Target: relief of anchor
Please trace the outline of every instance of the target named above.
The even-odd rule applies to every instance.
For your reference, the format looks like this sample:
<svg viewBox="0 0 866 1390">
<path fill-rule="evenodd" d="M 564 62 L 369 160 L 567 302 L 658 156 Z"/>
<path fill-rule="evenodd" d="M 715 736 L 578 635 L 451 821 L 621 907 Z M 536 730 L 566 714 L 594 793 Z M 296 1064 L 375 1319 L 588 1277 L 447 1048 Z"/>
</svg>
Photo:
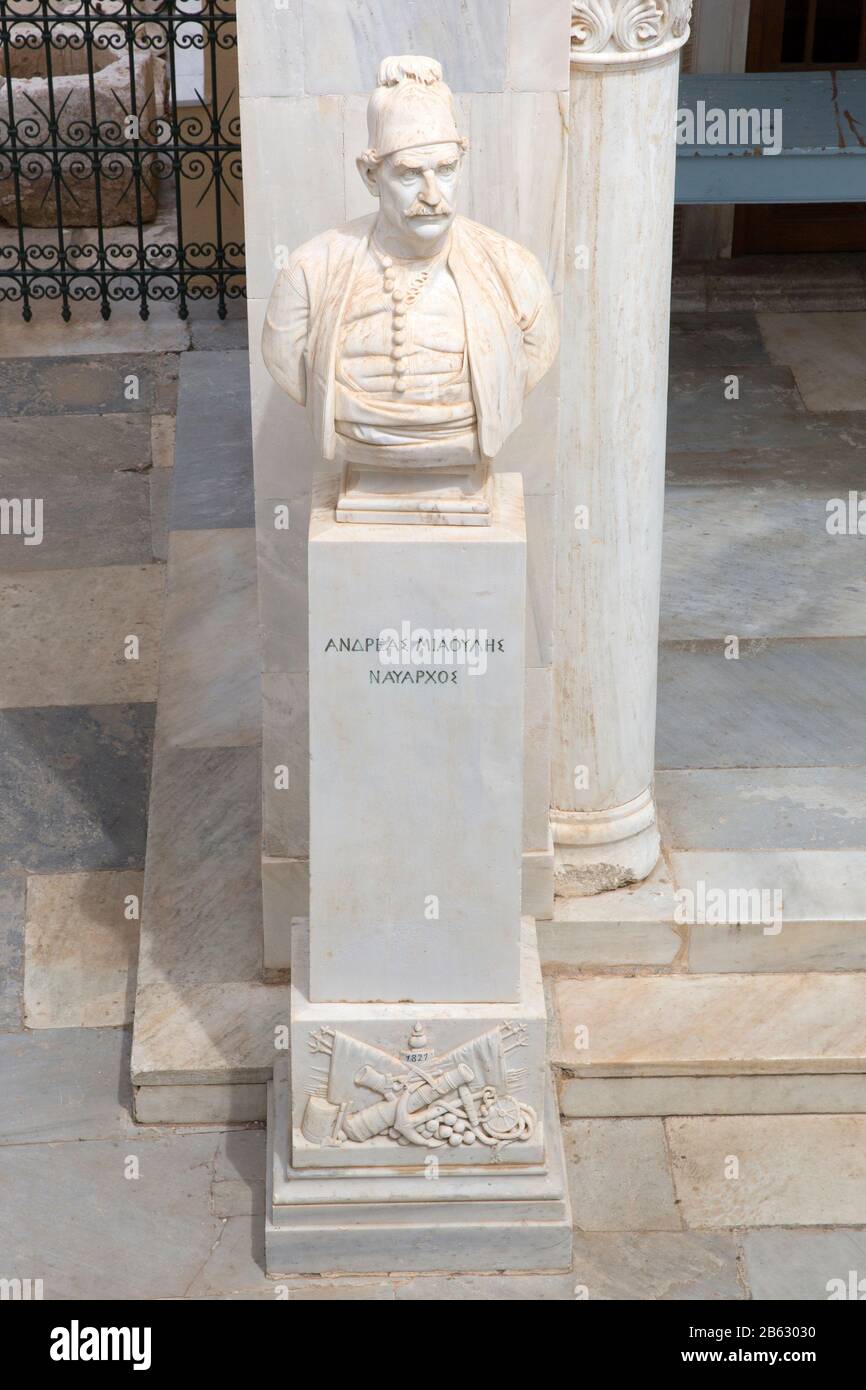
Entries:
<svg viewBox="0 0 866 1390">
<path fill-rule="evenodd" d="M 319 1145 L 362 1144 L 386 1138 L 402 1146 L 412 1145 L 430 1149 L 481 1145 L 497 1153 L 504 1145 L 530 1140 L 536 1125 L 536 1112 L 510 1093 L 524 1084 L 525 1072 L 507 1068 L 506 1055 L 528 1042 L 523 1024 L 503 1024 L 436 1058 L 429 1048 L 420 1022 L 411 1033 L 406 1051 L 401 1058 L 333 1029 L 323 1028 L 309 1034 L 310 1051 L 330 1058 L 326 1082 L 309 1096 L 300 1131 L 308 1142 Z M 361 1103 L 357 1089 L 377 1095 L 382 1099 L 368 1104 Z"/>
</svg>

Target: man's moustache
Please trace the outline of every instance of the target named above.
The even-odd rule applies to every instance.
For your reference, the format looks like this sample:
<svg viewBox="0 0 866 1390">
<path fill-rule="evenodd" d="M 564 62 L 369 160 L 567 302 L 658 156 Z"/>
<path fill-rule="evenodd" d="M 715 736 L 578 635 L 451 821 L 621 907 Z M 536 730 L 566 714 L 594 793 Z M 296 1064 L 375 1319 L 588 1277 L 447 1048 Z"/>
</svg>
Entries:
<svg viewBox="0 0 866 1390">
<path fill-rule="evenodd" d="M 434 207 L 420 203 L 413 204 L 406 216 L 411 218 L 420 217 L 446 216 L 451 214 L 453 210 L 451 206 L 444 201 Z"/>
</svg>

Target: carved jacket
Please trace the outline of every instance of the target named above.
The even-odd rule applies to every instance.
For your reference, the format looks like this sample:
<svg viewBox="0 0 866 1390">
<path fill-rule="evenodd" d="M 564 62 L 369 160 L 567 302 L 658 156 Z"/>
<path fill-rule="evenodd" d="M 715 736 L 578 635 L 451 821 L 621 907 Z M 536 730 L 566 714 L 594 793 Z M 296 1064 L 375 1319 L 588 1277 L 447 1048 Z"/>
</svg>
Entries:
<svg viewBox="0 0 866 1390">
<path fill-rule="evenodd" d="M 523 400 L 550 368 L 559 347 L 559 328 L 550 288 L 539 261 L 526 248 L 484 226 L 459 215 L 454 221 L 448 263 L 463 304 L 472 389 L 476 409 L 480 450 L 492 459 L 521 422 Z M 263 338 L 263 356 L 274 379 L 297 403 L 306 406 L 315 438 L 324 458 L 333 459 L 336 450 L 335 379 L 341 323 L 356 275 L 364 262 L 377 214 L 373 214 L 318 236 L 297 249 L 276 282 L 268 307 Z"/>
</svg>

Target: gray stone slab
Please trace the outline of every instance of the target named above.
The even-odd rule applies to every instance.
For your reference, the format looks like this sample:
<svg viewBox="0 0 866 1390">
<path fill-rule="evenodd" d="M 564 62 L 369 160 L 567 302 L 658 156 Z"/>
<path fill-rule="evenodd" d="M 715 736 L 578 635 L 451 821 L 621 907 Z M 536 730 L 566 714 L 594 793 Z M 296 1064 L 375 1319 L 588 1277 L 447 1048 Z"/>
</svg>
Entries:
<svg viewBox="0 0 866 1390">
<path fill-rule="evenodd" d="M 34 872 L 57 872 L 83 869 L 141 867 L 144 861 L 148 788 L 155 712 L 153 704 L 10 709 L 0 712 L 0 857 L 8 865 L 20 865 Z"/>
<path fill-rule="evenodd" d="M 119 1028 L 73 1029 L 44 1030 L 0 1037 L 0 1070 L 4 1079 L 0 1092 L 0 1144 L 30 1145 L 63 1140 L 76 1141 L 110 1137 L 135 1132 L 131 1116 L 131 1090 L 129 1078 L 130 1030 Z"/>
<path fill-rule="evenodd" d="M 745 1299 L 748 1295 L 738 1276 L 736 1245 L 729 1235 L 686 1232 L 679 1234 L 646 1233 L 624 1234 L 576 1234 L 572 1281 L 580 1297 L 591 1300 L 656 1301 L 723 1301 Z"/>
<path fill-rule="evenodd" d="M 850 309 L 866 308 L 866 258 L 861 254 L 759 255 L 722 259 L 700 265 L 706 288 L 706 300 L 709 310 L 789 310 L 800 313 L 837 310 L 842 303 Z"/>
<path fill-rule="evenodd" d="M 255 523 L 253 499 L 252 444 L 248 353 L 219 351 L 186 354 L 181 362 L 175 455 L 175 479 L 170 524 L 172 530 L 252 527 Z"/>
<path fill-rule="evenodd" d="M 741 641 L 739 660 L 725 660 L 723 642 L 663 643 L 660 650 L 658 726 L 655 762 L 661 769 L 861 765 L 866 744 L 866 704 L 863 699 L 866 639 L 840 638 L 827 641 L 803 640 Z"/>
<path fill-rule="evenodd" d="M 398 1301 L 434 1301 L 438 1302 L 471 1301 L 575 1301 L 575 1280 L 570 1273 L 558 1274 L 509 1274 L 429 1276 L 392 1276 L 391 1283 Z"/>
<path fill-rule="evenodd" d="M 800 442 L 777 447 L 768 447 L 754 453 L 746 446 L 721 452 L 705 452 L 697 448 L 667 454 L 667 484 L 672 485 L 723 488 L 761 485 L 782 492 L 798 490 L 814 495 L 819 488 L 826 499 L 845 497 L 850 489 L 861 489 L 866 471 L 866 452 L 864 448 L 863 415 L 842 417 L 841 413 L 833 417 L 836 422 L 836 439 L 828 442 L 813 439 L 810 428 L 806 426 L 792 437 Z"/>
<path fill-rule="evenodd" d="M 67 568 L 83 566 L 147 563 L 151 558 L 148 475 L 151 459 L 149 419 L 143 415 L 117 415 L 95 416 L 73 414 L 68 417 L 32 415 L 3 420 L 3 457 L 0 461 L 0 492 L 5 498 L 42 499 L 43 537 L 40 545 L 25 544 L 23 536 L 0 536 L 0 571 Z"/>
<path fill-rule="evenodd" d="M 147 862 L 138 976 L 139 987 L 168 980 L 174 985 L 250 981 L 261 976 L 260 772 L 257 748 L 206 749 L 186 750 L 159 746 L 155 761 L 147 849 Z"/>
<path fill-rule="evenodd" d="M 562 1128 L 569 1178 L 574 1223 L 576 1231 L 677 1231 L 682 1228 L 675 1203 L 673 1184 L 669 1170 L 662 1122 L 657 1119 L 583 1119 L 564 1122 Z"/>
<path fill-rule="evenodd" d="M 655 792 L 667 850 L 837 850 L 866 848 L 866 767 L 807 767 L 659 770 L 656 775 Z"/>
<path fill-rule="evenodd" d="M 722 454 L 744 450 L 753 455 L 785 448 L 810 448 L 813 454 L 829 451 L 843 444 L 863 446 L 866 439 L 866 420 L 855 413 L 814 413 L 807 411 L 796 385 L 795 377 L 789 367 L 752 364 L 737 371 L 739 399 L 726 399 L 726 379 L 730 374 L 724 366 L 692 368 L 671 373 L 669 394 L 668 453 L 697 453 Z M 847 426 L 856 428 L 855 436 Z"/>
<path fill-rule="evenodd" d="M 18 1032 L 23 1024 L 23 992 L 25 895 L 25 874 L 21 871 L 0 872 L 0 1032 Z"/>
<path fill-rule="evenodd" d="M 62 323 L 56 300 L 45 300 L 33 304 L 34 318 L 28 323 L 10 313 L 0 327 L 0 358 L 37 357 L 101 356 L 106 354 L 169 353 L 185 352 L 190 346 L 190 328 L 179 318 L 177 301 L 152 302 L 149 307 L 149 319 L 142 321 L 136 301 L 112 303 L 110 321 L 103 321 L 98 303 L 91 301 L 76 301 L 70 323 Z"/>
<path fill-rule="evenodd" d="M 757 486 L 751 482 L 729 487 L 669 485 L 666 492 L 661 624 L 662 639 L 720 638 L 732 632 L 741 637 L 863 636 L 866 607 L 866 572 L 858 537 L 829 535 L 826 528 L 828 494 Z"/>
<path fill-rule="evenodd" d="M 248 347 L 247 301 L 243 299 L 228 305 L 228 314 L 225 320 L 219 319 L 212 305 L 192 304 L 187 322 L 191 336 L 191 345 L 194 351 L 245 351 Z"/>
<path fill-rule="evenodd" d="M 328 1277 L 267 1279 L 264 1273 L 264 1224 L 259 1214 L 233 1217 L 225 1220 L 219 1239 L 204 1265 L 185 1293 L 188 1298 L 281 1301 L 395 1301 L 394 1283 L 385 1276 Z"/>
<path fill-rule="evenodd" d="M 866 313 L 852 312 L 845 306 L 835 312 L 766 314 L 760 315 L 760 328 L 772 360 L 791 366 L 805 404 L 812 411 L 863 411 L 866 407 Z"/>
<path fill-rule="evenodd" d="M 714 314 L 698 312 L 674 312 L 671 317 L 670 366 L 672 373 L 695 368 L 723 368 L 726 372 L 757 363 L 769 363 L 770 359 L 763 340 L 756 315 L 748 313 Z"/>
<path fill-rule="evenodd" d="M 19 1145 L 0 1148 L 0 1182 L 5 1193 L 14 1193 L 15 1201 L 5 1201 L 1 1218 L 4 1274 L 42 1278 L 45 1300 L 149 1300 L 181 1297 L 189 1291 L 222 1233 L 223 1224 L 209 1209 L 211 1170 L 217 1139 L 213 1133 L 160 1136 L 144 1136 L 80 1143 Z M 129 1158 L 138 1160 L 138 1178 L 128 1178 Z"/>
<path fill-rule="evenodd" d="M 852 1298 L 861 1301 L 866 1297 L 866 1229 L 840 1228 L 835 1230 L 773 1229 L 744 1231 L 741 1236 L 745 1277 L 754 1300 L 810 1301 L 845 1301 Z"/>
<path fill-rule="evenodd" d="M 153 467 L 149 475 L 149 494 L 152 556 L 156 561 L 166 562 L 168 557 L 168 525 L 173 477 L 173 467 Z"/>
<path fill-rule="evenodd" d="M 5 358 L 0 373 L 0 416 L 29 416 L 61 415 L 64 419 L 81 414 L 130 413 L 172 413 L 177 405 L 178 354 L 123 353 L 119 355 L 87 355 Z M 66 329 L 59 324 L 57 334 L 61 340 Z"/>
<path fill-rule="evenodd" d="M 4 708 L 102 705 L 156 701 L 159 658 L 159 640 L 164 572 L 160 565 L 79 566 L 61 570 L 34 570 L 0 575 L 0 649 L 5 657 L 0 679 L 0 705 Z M 135 634 L 140 644 L 136 660 L 127 659 L 126 636 Z"/>
</svg>

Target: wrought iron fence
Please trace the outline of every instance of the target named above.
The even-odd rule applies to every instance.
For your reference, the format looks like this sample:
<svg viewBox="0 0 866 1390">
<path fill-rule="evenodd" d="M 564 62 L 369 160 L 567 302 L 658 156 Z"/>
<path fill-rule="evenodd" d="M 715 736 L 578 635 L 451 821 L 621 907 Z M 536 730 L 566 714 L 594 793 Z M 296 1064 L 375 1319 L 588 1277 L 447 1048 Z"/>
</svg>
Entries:
<svg viewBox="0 0 866 1390">
<path fill-rule="evenodd" d="M 177 299 L 179 317 L 187 318 L 191 299 L 214 300 L 220 317 L 226 317 L 227 302 L 244 294 L 244 254 L 241 206 L 240 123 L 231 50 L 237 47 L 235 0 L 0 0 L 0 301 L 20 301 L 24 319 L 30 320 L 35 300 L 57 300 L 67 321 L 76 302 L 95 301 L 107 320 L 116 301 L 136 301 L 145 320 L 152 302 Z"/>
</svg>

